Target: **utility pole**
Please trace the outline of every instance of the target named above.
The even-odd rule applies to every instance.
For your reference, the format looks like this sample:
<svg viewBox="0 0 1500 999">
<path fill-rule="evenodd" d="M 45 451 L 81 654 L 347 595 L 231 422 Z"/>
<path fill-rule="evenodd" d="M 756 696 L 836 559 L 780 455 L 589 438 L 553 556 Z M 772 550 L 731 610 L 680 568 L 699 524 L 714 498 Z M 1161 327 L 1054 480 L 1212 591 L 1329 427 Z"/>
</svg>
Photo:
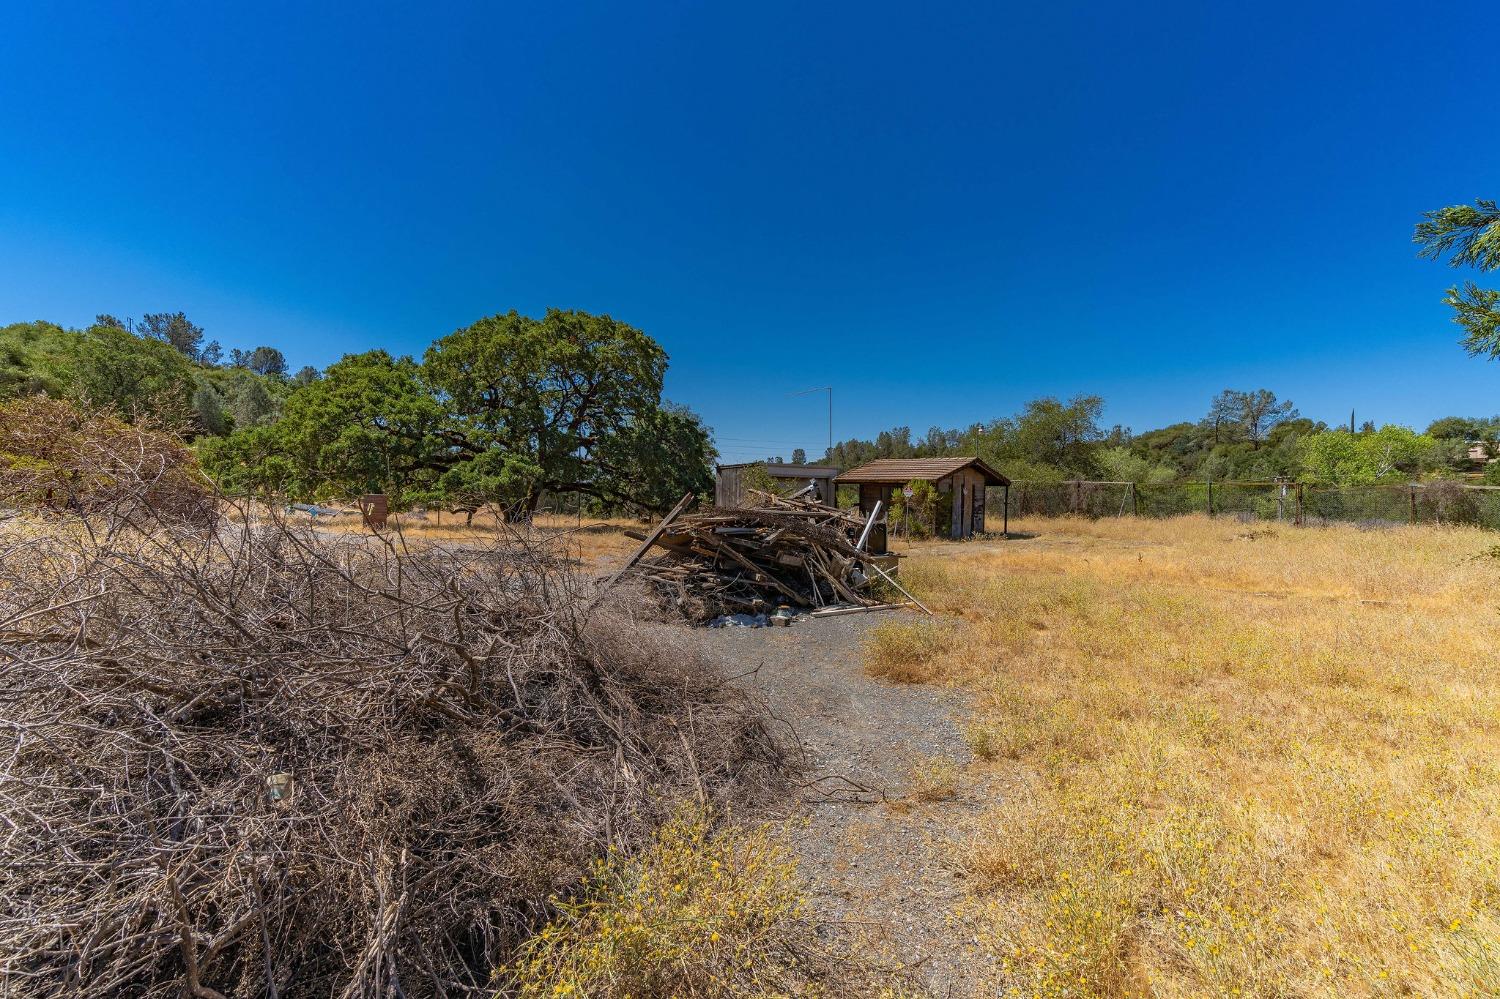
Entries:
<svg viewBox="0 0 1500 999">
<path fill-rule="evenodd" d="M 833 386 L 811 388 L 796 392 L 790 393 L 790 396 L 799 396 L 826 391 L 828 395 L 828 441 L 827 448 L 830 455 L 832 451 L 833 441 Z"/>
</svg>

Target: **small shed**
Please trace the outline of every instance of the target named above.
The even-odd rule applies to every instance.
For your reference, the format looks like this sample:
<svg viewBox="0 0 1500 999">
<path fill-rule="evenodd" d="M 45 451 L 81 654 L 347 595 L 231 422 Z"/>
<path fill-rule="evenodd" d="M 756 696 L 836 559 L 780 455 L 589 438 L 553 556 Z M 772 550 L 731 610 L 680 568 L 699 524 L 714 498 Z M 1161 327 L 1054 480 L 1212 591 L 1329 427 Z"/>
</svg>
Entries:
<svg viewBox="0 0 1500 999">
<path fill-rule="evenodd" d="M 830 505 L 835 504 L 835 489 L 834 482 L 839 470 L 836 466 L 753 462 L 717 466 L 715 505 L 722 508 L 744 507 L 750 484 L 746 480 L 746 472 L 758 466 L 763 467 L 779 489 L 793 491 L 811 484 L 815 486 L 818 499 Z"/>
<path fill-rule="evenodd" d="M 1003 529 L 1008 530 L 1008 479 L 977 457 L 954 457 L 925 459 L 880 459 L 842 473 L 837 477 L 836 484 L 858 485 L 860 511 L 868 516 L 879 502 L 887 512 L 890 508 L 893 492 L 914 481 L 932 482 L 941 495 L 948 495 L 951 499 L 949 523 L 935 525 L 941 534 L 953 539 L 968 538 L 985 530 L 985 497 L 988 486 L 999 486 L 1007 490 L 1007 502 L 1002 504 Z M 872 536 L 871 551 L 884 552 L 885 540 L 884 525 L 877 525 L 878 542 Z"/>
</svg>

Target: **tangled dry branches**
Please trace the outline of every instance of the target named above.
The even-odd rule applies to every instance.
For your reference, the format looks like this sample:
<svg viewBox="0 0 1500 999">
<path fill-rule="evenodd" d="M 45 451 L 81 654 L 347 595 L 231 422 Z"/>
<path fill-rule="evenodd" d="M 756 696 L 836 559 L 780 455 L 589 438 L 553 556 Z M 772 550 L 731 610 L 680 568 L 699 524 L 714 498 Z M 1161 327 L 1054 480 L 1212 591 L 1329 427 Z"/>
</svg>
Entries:
<svg viewBox="0 0 1500 999">
<path fill-rule="evenodd" d="M 38 396 L 0 402 L 0 506 L 88 514 L 116 512 L 205 525 L 217 516 L 217 499 L 187 445 L 171 425 L 144 413 L 129 423 L 108 410 L 81 409 L 64 400 Z"/>
<path fill-rule="evenodd" d="M 485 549 L 408 551 L 378 538 L 331 539 L 263 517 L 194 525 L 139 504 L 112 504 L 109 514 L 32 529 L 17 519 L 0 526 L 0 993 L 23 996 L 462 995 L 485 993 L 489 974 L 545 915 L 547 897 L 576 885 L 602 848 L 640 843 L 683 796 L 714 798 L 766 782 L 780 765 L 772 741 L 709 667 L 616 620 L 579 621 L 573 581 L 548 552 L 513 539 Z"/>
</svg>

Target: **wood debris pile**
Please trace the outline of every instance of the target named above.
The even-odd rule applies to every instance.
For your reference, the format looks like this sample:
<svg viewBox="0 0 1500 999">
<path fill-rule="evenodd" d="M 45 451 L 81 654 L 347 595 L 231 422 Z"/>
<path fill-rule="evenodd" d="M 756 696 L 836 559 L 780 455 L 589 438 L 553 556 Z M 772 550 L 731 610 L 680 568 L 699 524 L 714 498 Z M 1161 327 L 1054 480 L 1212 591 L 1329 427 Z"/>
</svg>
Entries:
<svg viewBox="0 0 1500 999">
<path fill-rule="evenodd" d="M 724 614 L 769 612 L 781 605 L 804 608 L 840 606 L 871 607 L 882 604 L 882 596 L 874 592 L 882 574 L 872 566 L 872 557 L 857 546 L 867 523 L 854 511 L 837 509 L 810 498 L 788 498 L 751 489 L 761 506 L 742 509 L 713 509 L 672 519 L 655 539 L 653 554 L 638 564 L 637 573 L 662 603 L 695 621 L 707 621 Z"/>
</svg>

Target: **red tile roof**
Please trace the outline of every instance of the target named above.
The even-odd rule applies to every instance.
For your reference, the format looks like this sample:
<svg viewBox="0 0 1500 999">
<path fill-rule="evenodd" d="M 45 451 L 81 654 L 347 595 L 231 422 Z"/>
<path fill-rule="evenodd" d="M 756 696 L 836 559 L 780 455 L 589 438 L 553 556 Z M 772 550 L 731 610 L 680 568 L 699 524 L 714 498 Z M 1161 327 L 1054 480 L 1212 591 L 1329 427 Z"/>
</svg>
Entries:
<svg viewBox="0 0 1500 999">
<path fill-rule="evenodd" d="M 854 484 L 861 483 L 904 483 L 917 480 L 936 481 L 968 466 L 973 466 L 994 485 L 1009 485 L 1009 480 L 977 457 L 956 457 L 948 458 L 880 459 L 841 473 L 837 478 L 838 483 Z"/>
</svg>

